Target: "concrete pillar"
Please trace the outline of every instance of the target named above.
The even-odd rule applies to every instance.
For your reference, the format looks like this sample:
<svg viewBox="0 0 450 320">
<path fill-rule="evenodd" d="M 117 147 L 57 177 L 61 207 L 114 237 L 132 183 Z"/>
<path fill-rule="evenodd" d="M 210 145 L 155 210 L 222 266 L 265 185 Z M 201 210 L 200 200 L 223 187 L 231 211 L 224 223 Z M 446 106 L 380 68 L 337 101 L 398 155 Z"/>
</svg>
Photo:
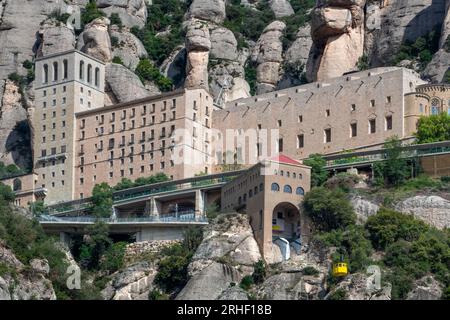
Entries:
<svg viewBox="0 0 450 320">
<path fill-rule="evenodd" d="M 60 242 L 64 244 L 68 249 L 70 245 L 70 235 L 68 233 L 64 232 L 60 232 Z"/>
<path fill-rule="evenodd" d="M 155 198 L 151 198 L 150 201 L 150 216 L 156 217 L 156 218 L 160 216 L 159 208 L 158 204 Z"/>
<path fill-rule="evenodd" d="M 205 212 L 205 200 L 206 196 L 204 192 L 200 190 L 196 190 L 195 197 L 195 217 L 203 217 Z"/>
</svg>

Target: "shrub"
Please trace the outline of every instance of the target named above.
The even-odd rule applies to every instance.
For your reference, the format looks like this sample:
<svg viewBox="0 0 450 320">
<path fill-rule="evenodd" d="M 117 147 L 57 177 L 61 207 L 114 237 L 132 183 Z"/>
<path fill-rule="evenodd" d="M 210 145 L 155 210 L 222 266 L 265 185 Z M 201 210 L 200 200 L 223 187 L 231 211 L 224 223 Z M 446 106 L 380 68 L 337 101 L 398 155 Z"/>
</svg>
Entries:
<svg viewBox="0 0 450 320">
<path fill-rule="evenodd" d="M 81 21 L 83 25 L 87 24 L 98 18 L 106 16 L 103 12 L 99 10 L 95 1 L 90 0 L 88 4 L 86 4 L 85 9 L 81 11 Z"/>
<path fill-rule="evenodd" d="M 250 87 L 250 91 L 251 95 L 255 95 L 256 93 L 257 81 L 257 77 L 256 66 L 251 62 L 247 62 L 247 63 L 245 66 L 245 78 L 248 83 Z"/>
<path fill-rule="evenodd" d="M 182 245 L 178 244 L 174 244 L 173 246 L 166 248 L 162 250 L 165 257 L 160 260 L 158 264 L 158 271 L 155 277 L 155 282 L 160 287 L 167 292 L 171 292 L 184 286 L 188 280 L 188 271 L 187 269 L 193 254 L 184 249 Z"/>
<path fill-rule="evenodd" d="M 109 237 L 109 229 L 108 225 L 102 222 L 98 221 L 92 225 L 87 227 L 87 240 L 81 245 L 79 258 L 81 266 L 91 270 L 96 269 L 100 266 L 101 258 L 112 244 L 112 241 Z"/>
<path fill-rule="evenodd" d="M 315 268 L 311 266 L 308 266 L 302 269 L 302 274 L 308 276 L 317 276 L 319 273 L 319 271 Z"/>
<path fill-rule="evenodd" d="M 22 66 L 26 69 L 32 69 L 34 65 L 31 61 L 27 60 L 25 60 L 22 65 L 24 65 Z"/>
<path fill-rule="evenodd" d="M 328 177 L 328 173 L 326 169 L 325 168 L 326 164 L 326 160 L 319 154 L 312 154 L 314 155 L 310 155 L 308 159 L 304 160 L 304 164 L 311 167 L 311 185 L 314 186 L 320 186 L 326 181 Z"/>
<path fill-rule="evenodd" d="M 248 275 L 244 277 L 243 277 L 241 281 L 240 286 L 243 290 L 248 291 L 254 283 L 253 277 Z"/>
<path fill-rule="evenodd" d="M 316 187 L 306 194 L 303 204 L 306 213 L 311 219 L 317 228 L 322 231 L 330 231 L 336 229 L 342 228 L 355 223 L 356 216 L 350 203 L 347 199 L 344 193 L 340 190 L 329 190 L 323 187 Z"/>
<path fill-rule="evenodd" d="M 154 289 L 150 291 L 149 292 L 148 299 L 151 300 L 168 300 L 169 298 L 167 294 L 163 293 L 159 290 L 158 289 Z"/>
<path fill-rule="evenodd" d="M 119 47 L 119 38 L 115 36 L 111 36 L 110 38 L 111 42 L 111 46 L 115 48 Z M 114 63 L 114 60 L 113 61 Z"/>
<path fill-rule="evenodd" d="M 357 63 L 357 67 L 359 71 L 363 71 L 366 70 L 370 68 L 369 59 L 367 55 L 364 55 L 359 58 Z"/>
<path fill-rule="evenodd" d="M 107 249 L 101 262 L 101 269 L 106 271 L 110 274 L 122 268 L 124 264 L 124 260 L 125 252 L 127 244 L 126 242 L 118 242 L 113 244 Z"/>
<path fill-rule="evenodd" d="M 344 191 L 345 192 L 349 192 L 361 179 L 358 175 L 347 173 L 340 173 L 332 177 L 325 182 L 324 186 L 329 189 L 340 189 Z"/>
<path fill-rule="evenodd" d="M 109 17 L 111 25 L 115 25 L 119 27 L 119 30 L 121 30 L 123 26 L 122 21 L 118 13 L 111 13 L 110 18 Z"/>
<path fill-rule="evenodd" d="M 136 68 L 135 72 L 143 82 L 147 80 L 152 81 L 158 86 L 161 91 L 168 91 L 172 90 L 173 85 L 172 81 L 161 74 L 158 68 L 154 67 L 152 63 L 147 59 L 141 59 L 137 67 Z"/>
<path fill-rule="evenodd" d="M 382 208 L 377 214 L 370 217 L 368 219 L 365 226 L 370 234 L 370 238 L 374 247 L 383 249 L 401 239 L 408 241 L 413 241 L 418 239 L 420 235 L 428 230 L 427 225 L 411 216 L 407 215 L 388 209 Z"/>
<path fill-rule="evenodd" d="M 330 294 L 327 299 L 330 300 L 345 300 L 347 296 L 347 292 L 343 289 L 341 287 Z"/>
<path fill-rule="evenodd" d="M 424 116 L 419 119 L 417 132 L 415 134 L 416 139 L 418 144 L 427 143 L 438 142 L 443 141 L 450 140 L 450 116 L 446 113 L 441 113 L 437 115 Z"/>
<path fill-rule="evenodd" d="M 112 59 L 112 63 L 124 65 L 124 63 L 122 59 L 120 58 L 122 57 L 116 56 Z"/>
<path fill-rule="evenodd" d="M 197 227 L 190 227 L 185 230 L 184 235 L 183 245 L 186 251 L 194 252 L 198 247 L 202 241 L 203 239 L 203 232 L 201 227 L 195 226 Z"/>
<path fill-rule="evenodd" d="M 266 266 L 263 260 L 260 260 L 254 264 L 254 271 L 252 275 L 253 282 L 256 284 L 262 283 L 264 280 L 266 276 Z"/>
</svg>

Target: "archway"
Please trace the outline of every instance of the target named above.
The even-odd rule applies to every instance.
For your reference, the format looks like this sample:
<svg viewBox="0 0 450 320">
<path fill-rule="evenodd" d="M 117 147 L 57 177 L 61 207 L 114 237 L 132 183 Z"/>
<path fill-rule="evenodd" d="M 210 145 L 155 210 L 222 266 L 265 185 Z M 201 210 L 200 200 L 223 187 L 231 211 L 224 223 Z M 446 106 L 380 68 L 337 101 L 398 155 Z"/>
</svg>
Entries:
<svg viewBox="0 0 450 320">
<path fill-rule="evenodd" d="M 272 238 L 274 239 L 279 237 L 284 238 L 290 242 L 299 239 L 301 234 L 300 210 L 294 205 L 290 203 L 286 202 L 279 203 L 274 209 L 272 216 Z"/>
</svg>

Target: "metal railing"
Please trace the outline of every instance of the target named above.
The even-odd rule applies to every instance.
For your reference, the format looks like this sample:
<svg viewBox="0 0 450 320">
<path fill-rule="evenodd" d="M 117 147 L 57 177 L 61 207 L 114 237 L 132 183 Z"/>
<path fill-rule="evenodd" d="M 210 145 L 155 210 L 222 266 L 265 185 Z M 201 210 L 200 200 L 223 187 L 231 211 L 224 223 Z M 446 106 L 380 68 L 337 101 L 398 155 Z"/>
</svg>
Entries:
<svg viewBox="0 0 450 320">
<path fill-rule="evenodd" d="M 349 153 L 329 156 L 324 157 L 327 161 L 326 167 L 329 168 L 341 166 L 362 164 L 366 163 L 382 161 L 386 159 L 386 149 L 378 149 L 369 151 Z M 402 148 L 402 157 L 405 158 L 422 157 L 430 155 L 450 153 L 450 141 L 445 141 L 443 142 L 406 146 Z"/>
<path fill-rule="evenodd" d="M 82 224 L 92 224 L 99 221 L 109 224 L 130 224 L 153 223 L 187 222 L 207 222 L 207 218 L 203 216 L 196 216 L 194 211 L 185 211 L 176 213 L 157 216 L 136 217 L 118 218 L 99 218 L 87 216 L 69 217 L 58 217 L 47 215 L 42 215 L 37 218 L 39 222 L 44 223 L 64 224 L 68 223 L 75 224 L 79 223 Z"/>
</svg>

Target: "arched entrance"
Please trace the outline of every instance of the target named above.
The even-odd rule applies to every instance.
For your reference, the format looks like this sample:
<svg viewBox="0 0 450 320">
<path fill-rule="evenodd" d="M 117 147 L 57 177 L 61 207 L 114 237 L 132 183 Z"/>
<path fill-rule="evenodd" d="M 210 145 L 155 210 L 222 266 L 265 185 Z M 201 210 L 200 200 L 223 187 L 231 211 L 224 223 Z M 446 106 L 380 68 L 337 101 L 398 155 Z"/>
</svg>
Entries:
<svg viewBox="0 0 450 320">
<path fill-rule="evenodd" d="M 284 238 L 290 242 L 299 239 L 301 234 L 301 227 L 300 212 L 298 208 L 294 205 L 290 203 L 286 202 L 279 203 L 274 209 L 272 216 L 272 235 L 273 239 L 280 237 Z"/>
</svg>

